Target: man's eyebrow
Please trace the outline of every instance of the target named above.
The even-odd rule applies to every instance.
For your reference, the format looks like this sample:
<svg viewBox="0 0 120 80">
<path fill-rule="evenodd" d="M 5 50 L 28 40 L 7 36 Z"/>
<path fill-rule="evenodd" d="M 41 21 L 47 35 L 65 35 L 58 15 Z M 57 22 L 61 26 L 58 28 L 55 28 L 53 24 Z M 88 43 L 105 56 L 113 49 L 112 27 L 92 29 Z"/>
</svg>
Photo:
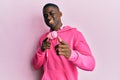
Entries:
<svg viewBox="0 0 120 80">
<path fill-rule="evenodd" d="M 54 12 L 54 10 L 49 11 L 52 12 Z"/>
<path fill-rule="evenodd" d="M 54 10 L 52 10 L 47 13 L 55 12 L 54 11 Z M 46 14 L 45 12 L 44 14 Z"/>
</svg>

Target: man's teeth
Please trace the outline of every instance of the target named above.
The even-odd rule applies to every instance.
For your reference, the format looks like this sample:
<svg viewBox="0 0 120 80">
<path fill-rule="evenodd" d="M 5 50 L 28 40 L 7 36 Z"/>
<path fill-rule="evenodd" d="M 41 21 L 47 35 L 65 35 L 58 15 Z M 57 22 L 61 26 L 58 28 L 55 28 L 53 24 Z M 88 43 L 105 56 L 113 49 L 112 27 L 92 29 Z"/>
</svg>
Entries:
<svg viewBox="0 0 120 80">
<path fill-rule="evenodd" d="M 53 24 L 53 20 L 50 20 L 49 23 L 52 24 Z"/>
</svg>

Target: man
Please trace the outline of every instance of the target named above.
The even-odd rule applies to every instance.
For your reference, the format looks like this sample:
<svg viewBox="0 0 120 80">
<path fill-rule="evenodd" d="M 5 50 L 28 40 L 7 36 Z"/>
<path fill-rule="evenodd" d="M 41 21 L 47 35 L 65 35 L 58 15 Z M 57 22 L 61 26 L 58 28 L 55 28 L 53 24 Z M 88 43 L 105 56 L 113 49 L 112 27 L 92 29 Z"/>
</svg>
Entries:
<svg viewBox="0 0 120 80">
<path fill-rule="evenodd" d="M 44 34 L 40 39 L 39 46 L 34 57 L 33 58 L 33 65 L 35 69 L 38 69 L 43 68 L 43 73 L 42 80 L 78 80 L 78 76 L 77 67 L 83 70 L 90 71 L 91 71 L 94 69 L 95 65 L 95 61 L 93 56 L 92 55 L 89 47 L 81 32 L 80 32 L 75 28 L 73 28 L 69 26 L 63 26 L 63 25 L 61 21 L 62 12 L 60 11 L 58 6 L 54 4 L 50 3 L 47 3 L 43 8 L 43 12 L 44 20 L 47 25 L 50 29 L 50 31 Z"/>
</svg>

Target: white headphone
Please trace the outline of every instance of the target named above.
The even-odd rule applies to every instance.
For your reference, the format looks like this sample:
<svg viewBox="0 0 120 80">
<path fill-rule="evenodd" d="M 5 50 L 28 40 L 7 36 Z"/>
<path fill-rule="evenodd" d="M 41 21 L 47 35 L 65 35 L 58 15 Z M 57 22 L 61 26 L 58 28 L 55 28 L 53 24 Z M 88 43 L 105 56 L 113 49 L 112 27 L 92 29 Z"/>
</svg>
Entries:
<svg viewBox="0 0 120 80">
<path fill-rule="evenodd" d="M 47 35 L 48 40 L 49 39 L 59 38 L 58 39 L 60 43 L 62 40 L 58 35 L 57 31 L 53 31 L 51 32 Z"/>
</svg>

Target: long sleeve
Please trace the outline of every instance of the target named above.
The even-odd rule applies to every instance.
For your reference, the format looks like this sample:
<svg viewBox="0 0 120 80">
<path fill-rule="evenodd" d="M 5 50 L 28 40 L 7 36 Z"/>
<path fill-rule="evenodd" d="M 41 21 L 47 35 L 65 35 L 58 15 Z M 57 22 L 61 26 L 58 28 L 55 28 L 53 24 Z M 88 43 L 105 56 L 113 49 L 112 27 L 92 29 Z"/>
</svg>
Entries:
<svg viewBox="0 0 120 80">
<path fill-rule="evenodd" d="M 73 64 L 74 64 L 80 68 L 87 71 L 92 71 L 94 69 L 95 65 L 95 61 L 93 56 L 88 45 L 83 36 L 79 31 L 75 37 L 74 46 L 74 47 L 72 51 L 71 52 L 71 57 L 70 55 L 69 60 L 73 62 Z"/>
<path fill-rule="evenodd" d="M 38 51 L 37 49 L 35 56 L 33 57 L 33 61 L 32 62 L 33 66 L 35 69 L 39 69 L 43 64 L 45 59 L 45 53 L 41 52 L 41 51 L 38 47 Z"/>
<path fill-rule="evenodd" d="M 33 66 L 36 70 L 40 68 L 43 64 L 45 60 L 45 52 L 42 52 L 41 47 L 40 49 L 42 42 L 41 38 L 40 41 L 38 45 L 38 49 L 36 51 L 34 56 L 32 60 L 32 64 Z"/>
</svg>

